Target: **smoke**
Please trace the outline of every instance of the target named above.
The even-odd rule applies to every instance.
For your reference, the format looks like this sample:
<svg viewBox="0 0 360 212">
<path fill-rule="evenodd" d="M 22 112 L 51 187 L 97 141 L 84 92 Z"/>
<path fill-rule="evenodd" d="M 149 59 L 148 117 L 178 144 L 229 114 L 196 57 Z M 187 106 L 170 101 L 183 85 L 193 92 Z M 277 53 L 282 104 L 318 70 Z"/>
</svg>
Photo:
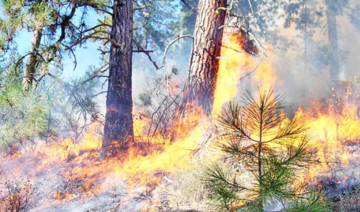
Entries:
<svg viewBox="0 0 360 212">
<path fill-rule="evenodd" d="M 302 31 L 293 26 L 289 28 L 284 28 L 284 20 L 278 20 L 278 26 L 272 31 L 276 32 L 277 41 L 267 42 L 259 37 L 265 48 L 267 57 L 258 57 L 250 56 L 254 62 L 253 67 L 247 67 L 247 71 L 242 75 L 237 87 L 239 91 L 236 100 L 247 90 L 257 91 L 258 87 L 266 84 L 267 88 L 273 88 L 278 93 L 286 94 L 286 101 L 296 109 L 300 105 L 310 105 L 312 101 L 328 97 L 330 93 L 329 77 L 330 78 L 327 58 L 327 33 L 321 25 L 314 29 L 313 37 L 308 39 L 306 57 L 304 56 L 305 46 L 304 35 Z M 75 198 L 70 201 L 68 199 L 55 202 L 46 203 L 47 200 L 52 199 L 53 191 L 64 191 L 69 188 L 69 184 L 61 175 L 65 166 L 49 167 L 47 171 L 35 171 L 41 163 L 31 156 L 12 161 L 6 160 L 0 162 L 2 174 L 13 172 L 18 166 L 22 169 L 20 173 L 26 173 L 37 178 L 33 183 L 36 187 L 35 195 L 38 207 L 33 208 L 29 211 L 103 211 L 114 209 L 129 211 L 138 211 L 146 207 L 146 205 L 152 204 L 150 198 L 142 196 L 151 189 L 142 186 L 130 193 L 125 187 L 125 182 L 111 175 L 101 178 L 103 184 L 108 184 L 107 179 L 118 179 L 117 184 L 112 184 L 112 188 L 107 191 L 84 198 Z M 166 58 L 166 65 L 163 69 L 157 70 L 144 53 L 134 54 L 133 61 L 133 99 L 138 105 L 140 94 L 150 87 L 151 79 L 164 78 L 171 73 L 175 67 L 178 72 L 174 77 L 184 81 L 188 67 L 191 45 L 191 39 L 177 42 L 170 48 Z M 342 51 L 341 64 L 341 80 L 353 79 L 358 73 L 360 38 L 360 34 L 345 16 L 338 16 L 339 47 Z M 162 52 L 150 54 L 159 67 L 163 65 Z M 103 114 L 105 114 L 106 93 L 97 97 Z M 160 191 L 158 186 L 149 196 L 156 196 Z M 323 16 L 320 21 L 324 22 L 327 17 Z M 108 89 L 105 83 L 104 90 Z M 81 187 L 78 181 L 76 186 Z M 13 178 L 10 174 L 7 178 Z"/>
<path fill-rule="evenodd" d="M 294 110 L 300 106 L 309 106 L 315 101 L 320 101 L 329 97 L 331 93 L 329 67 L 330 63 L 329 59 L 327 22 L 325 14 L 314 17 L 309 17 L 318 23 L 308 27 L 308 36 L 306 40 L 304 29 L 299 29 L 296 24 L 291 24 L 290 27 L 285 27 L 286 16 L 282 15 L 276 22 L 276 25 L 270 30 L 269 39 L 264 39 L 260 32 L 254 33 L 261 43 L 266 51 L 267 57 L 261 56 L 261 58 L 251 56 L 254 62 L 254 67 L 248 67 L 238 83 L 238 94 L 236 99 L 248 90 L 256 91 L 261 84 L 258 80 L 254 79 L 258 70 L 256 67 L 260 64 L 269 64 L 276 79 L 271 86 L 277 93 L 286 95 L 287 105 L 293 108 Z M 172 68 L 175 67 L 180 71 L 178 77 L 184 80 L 188 66 L 192 40 L 182 40 L 171 47 L 166 58 L 166 67 L 160 70 L 156 70 L 145 54 L 135 54 L 133 59 L 134 63 L 133 72 L 133 98 L 136 103 L 139 96 L 144 90 L 148 88 L 147 82 L 152 78 L 164 78 L 165 75 L 170 73 Z M 357 67 L 359 57 L 357 52 L 360 47 L 360 33 L 357 26 L 352 23 L 347 15 L 339 15 L 337 16 L 340 58 L 340 79 L 344 81 L 347 80 L 353 80 L 359 71 Z M 161 53 L 151 55 L 160 67 L 163 63 Z M 317 9 L 326 6 L 318 2 L 314 9 Z M 253 73 L 249 74 L 252 69 L 256 69 Z"/>
<path fill-rule="evenodd" d="M 296 109 L 299 106 L 310 106 L 312 102 L 322 100 L 330 97 L 331 93 L 330 78 L 329 67 L 331 63 L 329 60 L 329 52 L 328 29 L 327 25 L 326 14 L 308 17 L 317 23 L 307 28 L 308 37 L 305 40 L 305 29 L 300 29 L 296 23 L 291 24 L 290 27 L 284 27 L 286 16 L 282 14 L 272 29 L 269 37 L 274 38 L 266 40 L 261 37 L 260 33 L 256 34 L 265 48 L 267 56 L 262 62 L 270 64 L 278 79 L 272 86 L 276 93 L 285 94 L 288 104 Z M 360 58 L 358 52 L 360 45 L 360 33 L 357 26 L 351 21 L 346 13 L 337 15 L 337 25 L 338 41 L 340 56 L 340 80 L 344 81 L 349 80 L 354 80 L 354 77 L 359 74 L 358 64 Z M 246 90 L 256 90 L 260 85 L 258 81 L 254 79 L 255 73 L 250 76 L 242 79 L 238 84 L 240 96 Z M 324 9 L 325 5 L 320 2 L 311 9 Z"/>
<path fill-rule="evenodd" d="M 172 76 L 172 79 L 176 79 L 180 81 L 184 82 L 187 73 L 192 42 L 192 40 L 188 38 L 179 41 L 170 46 L 165 58 L 165 64 L 163 58 L 163 52 L 158 52 L 151 54 L 152 59 L 156 62 L 157 66 L 162 67 L 161 69 L 157 70 L 153 63 L 149 60 L 147 55 L 143 54 L 134 54 L 133 59 L 133 99 L 135 103 L 139 103 L 139 95 L 143 93 L 149 89 L 149 83 L 151 84 L 153 82 L 152 80 L 161 78 L 165 80 L 167 76 Z"/>
</svg>

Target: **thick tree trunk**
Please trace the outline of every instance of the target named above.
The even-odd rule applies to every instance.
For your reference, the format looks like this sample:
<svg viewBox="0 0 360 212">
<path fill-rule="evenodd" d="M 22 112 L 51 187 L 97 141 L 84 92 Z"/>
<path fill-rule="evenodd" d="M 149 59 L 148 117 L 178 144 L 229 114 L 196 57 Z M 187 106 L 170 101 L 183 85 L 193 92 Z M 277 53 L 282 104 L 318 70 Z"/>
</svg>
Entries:
<svg viewBox="0 0 360 212">
<path fill-rule="evenodd" d="M 337 0 L 326 0 L 327 14 L 328 36 L 329 41 L 330 61 L 330 85 L 333 89 L 336 85 L 338 85 L 340 81 L 340 66 L 339 51 L 338 44 L 337 23 L 337 6 L 336 4 Z"/>
<path fill-rule="evenodd" d="M 33 36 L 31 42 L 29 53 L 29 57 L 27 61 L 26 68 L 22 84 L 23 90 L 29 90 L 31 87 L 34 80 L 34 76 L 36 72 L 36 68 L 38 61 L 39 58 L 37 54 L 38 50 L 40 46 L 42 35 L 42 27 L 36 27 L 33 33 Z"/>
<path fill-rule="evenodd" d="M 129 136 L 133 137 L 132 98 L 132 50 L 133 28 L 133 0 L 121 0 L 123 1 L 114 0 L 114 5 L 112 29 L 111 35 L 112 43 L 110 51 L 110 63 L 108 88 L 107 99 L 107 105 L 106 118 L 104 132 L 104 139 L 103 146 L 106 147 L 113 141 L 121 142 Z"/>
<path fill-rule="evenodd" d="M 190 58 L 190 65 L 188 74 L 189 80 L 188 86 L 189 86 L 185 99 L 187 101 L 194 101 L 203 108 L 204 112 L 208 114 L 211 113 L 214 97 L 214 93 L 219 65 L 219 58 L 221 49 L 223 33 L 223 29 L 217 29 L 224 24 L 226 13 L 224 10 L 219 10 L 220 7 L 226 7 L 226 0 L 199 0 L 199 2 L 195 27 L 194 38 L 192 50 Z"/>
</svg>

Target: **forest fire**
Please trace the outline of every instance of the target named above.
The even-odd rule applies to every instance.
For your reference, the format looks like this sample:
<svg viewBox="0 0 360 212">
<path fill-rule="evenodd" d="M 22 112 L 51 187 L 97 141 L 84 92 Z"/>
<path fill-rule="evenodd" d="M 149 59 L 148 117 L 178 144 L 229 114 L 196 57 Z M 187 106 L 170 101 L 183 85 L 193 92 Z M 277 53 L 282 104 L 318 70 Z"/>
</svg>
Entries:
<svg viewBox="0 0 360 212">
<path fill-rule="evenodd" d="M 317 153 L 318 163 L 314 164 L 303 179 L 310 180 L 314 183 L 317 183 L 317 177 L 325 175 L 331 175 L 340 170 L 356 166 L 360 155 L 356 150 L 360 134 L 358 130 L 360 126 L 360 120 L 358 117 L 358 106 L 351 100 L 352 96 L 351 82 L 347 82 L 345 90 L 342 97 L 343 101 L 342 105 L 331 103 L 324 107 L 324 103 L 315 102 L 305 110 L 300 107 L 295 111 L 295 117 L 299 117 L 308 131 L 311 140 L 310 145 L 314 148 Z M 237 84 L 241 76 L 246 75 L 248 67 L 257 67 L 256 72 L 253 77 L 253 81 L 258 83 L 258 89 L 262 92 L 270 90 L 278 86 L 282 83 L 268 61 L 256 66 L 254 60 L 246 54 L 242 52 L 235 52 L 231 49 L 242 49 L 241 44 L 237 43 L 238 38 L 232 35 L 228 39 L 230 43 L 225 43 L 230 48 L 222 48 L 222 60 L 219 71 L 217 91 L 214 95 L 220 98 L 215 98 L 214 108 L 221 108 L 214 111 L 220 111 L 224 103 L 230 101 L 236 96 L 237 88 Z M 359 176 L 360 172 L 352 173 L 353 176 Z M 219 101 L 219 107 L 216 107 L 217 101 Z"/>
<path fill-rule="evenodd" d="M 352 89 L 353 82 L 340 80 L 355 75 L 349 71 L 358 65 L 359 59 L 344 61 L 357 51 L 350 48 L 360 40 L 339 39 L 338 35 L 359 35 L 348 29 L 351 22 L 355 31 L 360 29 L 360 4 L 353 0 L 342 3 L 328 0 L 307 2 L 308 1 L 224 0 L 139 1 L 103 0 L 81 1 L 53 1 L 0 1 L 0 168 L 0 212 L 53 211 L 85 212 L 106 211 L 218 211 L 246 211 L 304 211 L 329 212 L 328 201 L 339 201 L 338 193 L 347 190 L 358 205 L 353 211 L 360 211 L 360 151 L 359 90 Z M 62 75 L 69 69 L 66 62 L 73 59 L 74 68 L 83 72 L 84 77 L 75 80 L 74 73 Z M 290 92 L 292 108 L 283 108 L 280 92 L 284 88 Z M 98 49 L 98 64 L 94 64 L 94 49 Z M 212 209 L 201 208 L 199 202 L 207 204 Z M 147 74 L 143 79 L 137 77 L 140 71 Z M 323 78 L 325 72 L 329 74 L 329 83 Z M 192 43 L 185 43 L 185 39 L 192 38 Z M 84 45 L 90 45 L 84 54 Z M 299 89 L 304 93 L 294 95 Z M 358 196 L 353 195 L 357 188 Z"/>
<path fill-rule="evenodd" d="M 304 111 L 300 108 L 295 115 L 304 116 L 305 123 L 313 137 L 311 144 L 316 147 L 319 160 L 320 163 L 316 166 L 312 167 L 310 171 L 310 177 L 314 179 L 321 173 L 325 173 L 335 169 L 341 169 L 349 166 L 350 164 L 354 166 L 358 160 L 359 156 L 358 152 L 356 150 L 357 143 L 360 135 L 358 130 L 360 122 L 357 116 L 357 106 L 353 104 L 345 104 L 339 113 L 335 112 L 333 106 L 330 105 L 325 111 L 320 109 L 320 105 L 315 105 L 314 109 L 308 109 Z M 353 174 L 357 175 L 360 173 L 355 173 Z"/>
<path fill-rule="evenodd" d="M 127 150 L 121 150 L 122 147 L 116 141 L 111 148 L 119 150 L 113 158 L 102 159 L 101 154 L 102 141 L 95 131 L 101 128 L 101 123 L 94 123 L 90 126 L 88 134 L 77 144 L 68 139 L 47 145 L 43 143 L 33 148 L 29 148 L 18 151 L 14 154 L 1 160 L 1 172 L 3 177 L 9 179 L 26 179 L 33 182 L 43 179 L 53 178 L 61 180 L 68 188 L 53 188 L 45 193 L 49 194 L 46 198 L 49 204 L 58 204 L 67 202 L 73 200 L 85 200 L 89 198 L 93 198 L 100 194 L 110 191 L 120 184 L 128 188 L 129 192 L 135 188 L 145 186 L 146 192 L 152 192 L 168 174 L 180 170 L 188 169 L 188 160 L 194 150 L 199 146 L 195 145 L 202 139 L 203 129 L 204 125 L 198 123 L 206 123 L 205 117 L 199 109 L 196 113 L 200 115 L 187 117 L 184 124 L 184 119 L 177 119 L 182 121 L 176 125 L 175 130 L 178 138 L 174 141 L 167 140 L 161 135 L 156 135 L 151 138 L 145 136 L 144 127 L 148 124 L 148 120 L 144 119 L 135 122 L 135 143 L 130 144 Z M 145 212 L 150 208 L 142 206 Z M 154 203 L 149 206 L 153 207 Z M 126 195 L 131 197 L 131 194 Z"/>
<path fill-rule="evenodd" d="M 136 210 L 151 211 L 161 201 L 159 194 L 163 188 L 159 186 L 163 181 L 171 181 L 166 177 L 177 171 L 191 169 L 189 160 L 206 136 L 206 129 L 210 127 L 210 121 L 200 108 L 191 108 L 193 113 L 185 117 L 178 117 L 173 125 L 176 138 L 171 140 L 169 136 L 158 134 L 151 136 L 147 136 L 145 131 L 150 122 L 148 118 L 136 119 L 134 124 L 135 142 L 129 144 L 127 151 L 117 147 L 118 143 L 111 145 L 115 150 L 114 157 L 103 159 L 101 156 L 102 138 L 95 132 L 102 127 L 101 123 L 94 122 L 89 128 L 86 136 L 79 142 L 75 143 L 71 140 L 55 141 L 49 144 L 43 143 L 16 151 L 0 160 L 1 173 L 2 179 L 25 179 L 35 184 L 39 183 L 40 190 L 35 192 L 43 199 L 31 199 L 30 204 L 46 208 L 46 205 L 53 207 L 72 201 L 87 201 L 105 193 L 112 193 L 116 196 L 119 188 L 125 189 L 123 196 L 119 194 L 118 200 L 124 202 L 126 198 L 137 198 L 131 191 L 144 187 L 143 193 L 153 193 L 151 198 L 133 201 L 143 202 Z M 311 137 L 311 145 L 317 152 L 318 162 L 311 167 L 307 174 L 301 180 L 310 179 L 316 184 L 318 177 L 338 168 L 344 168 L 354 164 L 360 156 L 356 150 L 359 137 L 360 121 L 357 116 L 357 106 L 352 104 L 346 104 L 338 114 L 331 105 L 325 109 L 318 104 L 313 107 L 304 110 L 299 108 L 294 116 L 303 117 L 304 124 L 309 130 Z M 221 110 L 223 105 L 233 99 L 237 93 L 237 83 L 244 74 L 248 74 L 247 68 L 256 66 L 254 60 L 243 52 L 234 52 L 232 49 L 241 49 L 241 44 L 234 42 L 235 38 L 231 37 L 226 41 L 231 48 L 222 48 L 221 60 L 216 89 L 213 114 L 214 118 Z M 278 78 L 268 63 L 262 63 L 257 69 L 254 80 L 260 83 L 260 90 L 268 90 L 275 87 L 279 82 Z M 8 193 L 8 197 L 2 200 L 3 206 L 10 203 L 15 194 Z M 49 185 L 42 185 L 41 182 L 51 181 L 49 179 L 57 181 Z M 17 195 L 26 195 L 19 191 Z M 1 210 L 6 211 L 7 207 Z M 123 204 L 133 204 L 133 202 Z"/>
</svg>

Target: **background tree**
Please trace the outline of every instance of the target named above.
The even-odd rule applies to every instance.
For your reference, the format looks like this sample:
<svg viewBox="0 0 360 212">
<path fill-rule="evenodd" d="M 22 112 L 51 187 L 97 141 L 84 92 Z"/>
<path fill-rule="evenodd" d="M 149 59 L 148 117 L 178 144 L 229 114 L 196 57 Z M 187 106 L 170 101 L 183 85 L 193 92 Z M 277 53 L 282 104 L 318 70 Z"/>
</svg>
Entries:
<svg viewBox="0 0 360 212">
<path fill-rule="evenodd" d="M 301 50 L 298 50 L 298 54 L 296 62 L 304 65 L 300 68 L 302 69 L 297 70 L 299 78 L 297 82 L 305 82 L 309 75 L 317 75 L 320 71 L 319 66 L 325 67 L 323 60 L 318 56 L 322 55 L 316 50 L 321 48 L 318 43 L 314 41 L 314 36 L 317 30 L 321 24 L 320 20 L 322 16 L 314 5 L 317 5 L 317 1 L 309 0 L 306 1 L 295 1 L 288 3 L 284 5 L 285 13 L 285 21 L 284 28 L 288 29 L 294 26 L 295 30 L 299 32 L 298 36 L 292 38 L 292 40 L 287 40 L 294 45 L 298 45 L 301 46 Z M 309 86 L 305 83 L 301 83 L 299 87 L 300 87 L 301 97 L 303 100 L 307 100 L 309 92 L 308 93 Z"/>
<path fill-rule="evenodd" d="M 2 148 L 16 147 L 20 144 L 35 144 L 38 139 L 48 142 L 60 140 L 63 138 L 71 138 L 75 144 L 85 132 L 86 128 L 95 121 L 101 119 L 99 112 L 99 106 L 96 97 L 104 91 L 99 91 L 100 78 L 99 73 L 103 68 L 90 67 L 85 76 L 79 79 L 72 79 L 70 82 L 55 76 L 37 83 L 37 90 L 22 91 L 22 71 L 24 66 L 24 62 L 18 61 L 21 57 L 14 49 L 10 49 L 6 56 L 1 56 L 0 79 L 0 144 Z"/>
<path fill-rule="evenodd" d="M 14 40 L 18 32 L 26 29 L 33 34 L 30 47 L 29 52 L 19 59 L 23 60 L 28 57 L 27 63 L 23 77 L 23 89 L 26 90 L 33 86 L 33 82 L 37 80 L 36 75 L 41 79 L 49 73 L 51 64 L 55 69 L 62 68 L 62 61 L 64 53 L 75 56 L 74 49 L 89 39 L 102 39 L 95 35 L 100 32 L 93 31 L 101 26 L 98 25 L 89 27 L 85 21 L 89 9 L 93 9 L 102 14 L 107 14 L 108 0 L 92 0 L 88 1 L 80 0 L 71 1 L 59 0 L 16 1 L 12 0 L 8 1 L 2 1 L 4 17 L 0 19 L 1 46 L 4 51 Z M 79 15 L 80 18 L 75 18 L 75 15 Z M 91 35 L 86 34 L 91 31 Z M 76 66 L 76 58 L 75 60 L 75 68 Z"/>
<path fill-rule="evenodd" d="M 186 7 L 179 1 L 176 2 L 172 1 L 139 0 L 134 2 L 133 9 L 133 26 L 136 30 L 132 30 L 132 45 L 128 46 L 134 48 L 134 52 L 145 53 L 150 60 L 155 65 L 148 68 L 141 65 L 147 62 L 145 61 L 144 57 L 134 56 L 138 62 L 134 64 L 130 64 L 136 69 L 137 67 L 143 70 L 157 70 L 162 68 L 151 57 L 157 58 L 162 54 L 167 43 L 178 35 L 193 30 L 188 27 L 183 20 L 173 15 L 180 12 L 176 11 L 178 6 Z M 132 119 L 128 113 L 131 111 L 130 106 L 133 103 L 128 103 L 131 99 L 131 91 L 126 98 L 124 97 L 121 101 L 124 103 L 118 104 L 120 100 L 115 104 L 112 99 L 114 95 L 108 95 L 107 98 L 108 105 L 107 110 L 107 117 L 116 117 L 109 114 L 112 110 L 110 106 L 118 105 L 116 110 L 126 108 L 126 111 L 122 110 L 123 115 L 115 115 L 119 118 L 110 121 L 106 119 L 107 123 L 105 125 L 105 146 L 114 140 L 121 141 L 133 134 L 132 129 Z M 114 78 L 113 73 L 110 69 L 109 89 L 116 84 L 111 82 Z M 127 86 L 122 86 L 121 89 L 127 89 L 127 93 L 130 89 L 130 82 L 128 82 Z M 169 104 L 173 104 L 174 102 L 170 97 L 162 96 L 167 99 Z M 183 8 L 180 13 L 183 14 L 191 10 Z M 180 48 L 184 54 L 187 48 L 180 45 Z M 144 96 L 149 94 L 143 93 L 140 98 L 152 99 Z M 111 135 L 114 131 L 118 132 L 118 135 Z M 113 44 L 114 38 L 109 38 Z M 124 128 L 120 133 L 119 129 L 120 127 Z M 189 2 L 192 6 L 195 3 L 191 1 Z M 131 81 L 131 75 L 132 74 L 127 75 Z M 127 31 L 125 31 L 120 33 L 131 33 Z M 117 87 L 112 90 L 120 89 L 120 87 Z M 112 36 L 113 32 L 107 34 Z M 114 24 L 114 18 L 111 24 Z M 167 102 L 162 99 L 161 102 Z M 122 125 L 116 127 L 116 124 Z M 196 22 L 194 18 L 192 22 Z M 128 38 L 125 42 L 129 42 Z M 123 119 L 126 115 L 127 119 Z M 122 36 L 129 36 L 125 34 Z M 114 91 L 107 91 L 110 93 Z M 113 125 L 115 128 L 111 129 Z M 195 17 L 193 13 L 192 17 Z M 192 19 L 186 19 L 187 21 Z"/>
<path fill-rule="evenodd" d="M 339 84 L 340 80 L 340 59 L 338 43 L 337 17 L 337 13 L 338 9 L 340 9 L 338 4 L 341 2 L 336 0 L 330 1 L 332 0 L 326 0 L 326 12 L 328 31 L 329 55 L 330 77 L 330 85 L 332 88 L 336 88 L 334 87 Z"/>
<path fill-rule="evenodd" d="M 5 148 L 14 147 L 16 144 L 30 141 L 40 133 L 44 132 L 46 129 L 46 119 L 49 110 L 49 106 L 45 96 L 33 91 L 27 92 L 22 92 L 21 79 L 21 74 L 22 64 L 16 64 L 20 56 L 16 52 L 12 50 L 12 57 L 3 57 L 3 65 L 0 69 L 0 147 Z"/>
<path fill-rule="evenodd" d="M 285 9 L 287 17 L 285 27 L 289 27 L 291 23 L 295 23 L 296 27 L 304 32 L 304 61 L 307 68 L 314 67 L 309 74 L 314 74 L 314 71 L 322 67 L 329 67 L 329 75 L 330 73 L 329 84 L 330 88 L 335 88 L 340 85 L 341 64 L 346 56 L 345 51 L 347 50 L 339 48 L 339 38 L 342 32 L 339 26 L 339 17 L 343 16 L 348 17 L 353 25 L 357 28 L 359 21 L 358 10 L 359 6 L 357 2 L 349 0 L 343 1 L 331 1 L 327 0 L 321 1 L 316 1 L 308 0 L 306 1 L 297 1 L 286 4 L 286 8 Z M 327 42 L 325 45 L 321 46 L 312 38 L 316 31 L 322 30 L 326 26 Z M 311 49 L 311 45 L 316 45 L 320 52 L 315 48 Z M 317 60 L 308 60 L 308 58 L 318 58 Z M 318 64 L 320 59 L 320 61 L 325 64 Z M 324 20 L 325 26 L 321 25 Z M 319 58 L 322 54 L 324 58 Z"/>
<path fill-rule="evenodd" d="M 194 28 L 195 30 L 195 25 L 197 12 L 198 0 L 181 0 L 182 4 L 180 5 L 181 9 L 181 16 L 179 27 L 178 25 L 177 29 L 181 29 L 183 34 L 193 34 Z"/>
</svg>

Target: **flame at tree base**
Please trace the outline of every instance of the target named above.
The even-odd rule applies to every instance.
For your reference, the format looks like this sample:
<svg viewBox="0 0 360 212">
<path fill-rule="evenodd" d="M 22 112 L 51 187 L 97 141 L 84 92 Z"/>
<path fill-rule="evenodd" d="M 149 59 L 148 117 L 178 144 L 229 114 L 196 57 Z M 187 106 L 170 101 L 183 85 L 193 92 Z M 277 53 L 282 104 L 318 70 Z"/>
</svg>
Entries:
<svg viewBox="0 0 360 212">
<path fill-rule="evenodd" d="M 154 205 L 159 205 L 161 200 L 160 194 L 167 191 L 165 187 L 159 186 L 165 181 L 172 182 L 167 178 L 171 173 L 192 169 L 191 156 L 200 148 L 203 141 L 208 139 L 211 144 L 211 120 L 203 114 L 201 108 L 194 107 L 186 117 L 178 115 L 173 124 L 173 131 L 176 137 L 158 134 L 147 136 L 144 130 L 150 123 L 149 119 L 135 120 L 134 126 L 136 134 L 132 143 L 113 143 L 107 151 L 112 157 L 102 158 L 102 138 L 96 132 L 102 129 L 101 123 L 94 123 L 89 127 L 87 135 L 79 142 L 75 143 L 70 139 L 49 143 L 41 142 L 35 147 L 28 146 L 2 158 L 0 162 L 0 172 L 2 179 L 22 179 L 33 183 L 34 187 L 38 187 L 29 203 L 34 211 L 65 211 L 64 206 L 70 210 L 87 209 L 94 207 L 104 207 L 108 209 L 135 211 L 150 211 L 155 209 Z M 311 146 L 317 151 L 318 163 L 311 168 L 299 181 L 312 180 L 315 184 L 318 177 L 338 168 L 352 167 L 359 158 L 358 145 L 360 134 L 360 121 L 357 116 L 357 106 L 353 104 L 345 104 L 341 112 L 336 113 L 332 105 L 324 109 L 319 104 L 306 110 L 298 109 L 295 116 L 302 116 L 312 138 Z M 234 49 L 241 49 L 241 43 L 236 42 L 238 38 L 230 36 L 223 39 L 228 48 L 223 48 L 220 59 L 220 64 L 213 108 L 213 118 L 219 113 L 225 103 L 231 101 L 237 94 L 237 85 L 241 77 L 257 66 L 253 58 L 242 52 L 234 52 Z M 280 83 L 274 71 L 269 63 L 262 63 L 258 66 L 253 80 L 259 82 L 261 90 L 268 90 Z M 16 194 L 8 194 L 4 183 L 2 196 L 6 197 L 1 203 L 3 211 L 7 211 L 5 207 Z M 218 155 L 213 151 L 201 151 L 205 158 L 215 160 Z M 19 191 L 26 193 L 26 189 Z M 353 173 L 358 176 L 359 172 Z"/>
<path fill-rule="evenodd" d="M 119 188 L 125 191 L 122 195 L 131 200 L 133 191 L 137 188 L 141 189 L 140 197 L 144 193 L 159 192 L 158 186 L 166 175 L 177 171 L 190 169 L 189 160 L 194 151 L 198 148 L 197 142 L 202 140 L 204 124 L 199 123 L 208 123 L 207 118 L 199 108 L 193 108 L 193 115 L 177 119 L 179 123 L 175 123 L 176 139 L 172 141 L 166 139 L 160 134 L 150 138 L 142 134 L 143 128 L 149 120 L 143 120 L 133 125 L 140 128 L 136 130 L 139 134 L 135 135 L 135 141 L 131 143 L 119 143 L 115 142 L 105 151 L 112 156 L 103 158 L 102 139 L 96 132 L 102 128 L 101 123 L 93 123 L 87 134 L 80 142 L 76 143 L 69 139 L 59 142 L 53 142 L 49 144 L 41 143 L 34 149 L 25 148 L 11 155 L 0 160 L 1 174 L 4 179 L 25 179 L 35 183 L 41 181 L 56 180 L 55 184 L 41 195 L 46 198 L 37 200 L 31 204 L 36 205 L 53 207 L 62 205 L 67 202 L 78 201 L 88 201 L 98 196 L 112 191 L 119 193 Z M 139 207 L 146 211 L 157 203 L 159 197 L 155 195 L 150 202 L 146 199 L 138 202 Z M 118 201 L 124 201 L 122 196 Z M 37 201 L 45 201 L 40 203 Z"/>
</svg>

